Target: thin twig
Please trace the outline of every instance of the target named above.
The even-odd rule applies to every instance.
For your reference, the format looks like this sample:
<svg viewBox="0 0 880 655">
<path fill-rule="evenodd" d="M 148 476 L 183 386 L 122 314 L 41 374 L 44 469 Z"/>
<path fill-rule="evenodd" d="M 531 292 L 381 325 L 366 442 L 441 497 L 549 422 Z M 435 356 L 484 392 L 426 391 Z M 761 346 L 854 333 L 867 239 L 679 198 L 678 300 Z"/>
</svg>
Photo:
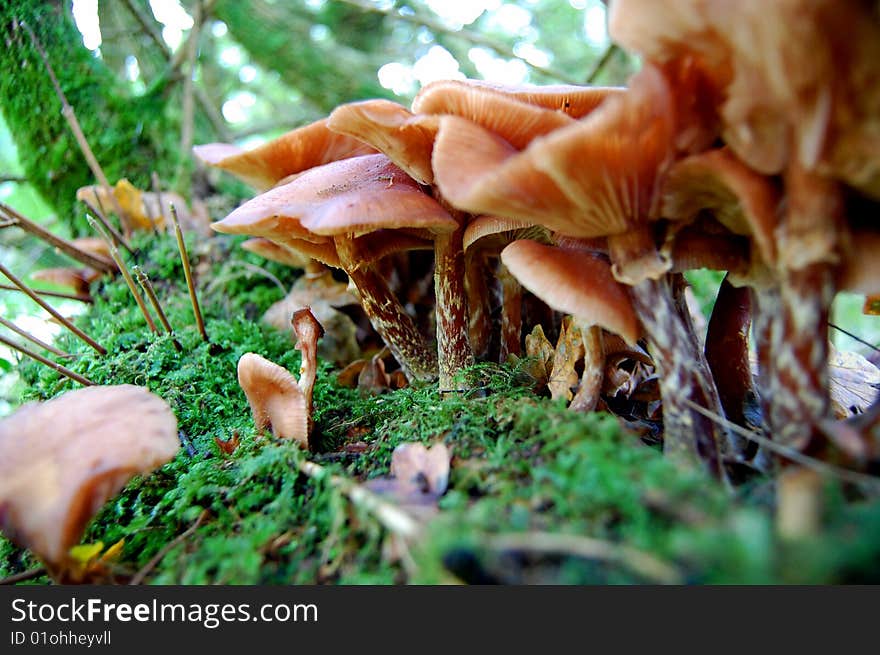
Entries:
<svg viewBox="0 0 880 655">
<path fill-rule="evenodd" d="M 17 287 L 64 325 L 68 329 L 102 355 L 106 354 L 106 349 L 99 344 L 42 299 L 29 287 L 4 266 L 1 262 L 0 265 L 0 273 L 2 273 Z"/>
<path fill-rule="evenodd" d="M 347 496 L 353 504 L 373 514 L 380 523 L 389 531 L 406 539 L 414 539 L 420 535 L 421 531 L 419 524 L 408 514 L 396 506 L 383 500 L 377 495 L 360 485 L 344 477 L 333 475 L 325 468 L 313 462 L 304 459 L 297 464 L 298 471 L 315 480 L 324 480 Z"/>
<path fill-rule="evenodd" d="M 83 155 L 92 173 L 110 198 L 118 215 L 125 225 L 130 229 L 131 221 L 113 193 L 107 177 L 94 154 L 87 140 L 77 119 L 74 109 L 69 103 L 64 93 L 49 61 L 48 56 L 31 29 L 24 21 L 18 22 L 27 32 L 33 46 L 39 54 L 57 95 L 62 105 L 62 114 L 66 120 Z"/>
<path fill-rule="evenodd" d="M 880 478 L 845 469 L 822 461 L 804 454 L 790 447 L 775 442 L 763 435 L 756 432 L 745 429 L 740 426 L 686 398 L 682 398 L 684 403 L 699 413 L 749 440 L 753 441 L 773 452 L 785 458 L 819 472 L 837 477 L 848 482 L 873 488 L 876 491 L 880 491 Z"/>
<path fill-rule="evenodd" d="M 182 345 L 174 338 L 174 333 L 166 314 L 162 308 L 148 275 L 135 264 L 133 271 L 138 282 L 149 299 L 163 326 L 172 338 L 172 342 L 175 348 L 179 353 L 182 349 Z"/>
<path fill-rule="evenodd" d="M 95 383 L 81 375 L 19 344 L 0 334 L 0 343 L 55 370 L 66 377 L 85 386 L 93 386 Z"/>
<path fill-rule="evenodd" d="M 593 67 L 587 75 L 586 80 L 586 84 L 590 84 L 594 82 L 596 78 L 619 50 L 619 48 L 615 43 L 610 43 L 596 62 Z"/>
<path fill-rule="evenodd" d="M 32 289 L 34 293 L 44 296 L 73 300 L 91 304 L 94 300 L 90 297 L 62 292 L 50 291 L 46 290 Z M 0 284 L 0 289 L 22 292 L 22 290 L 15 286 L 4 284 Z"/>
<path fill-rule="evenodd" d="M 94 302 L 93 297 L 62 292 L 38 289 L 31 288 L 32 291 L 37 294 L 43 296 L 78 301 L 88 304 L 92 304 Z M 4 290 L 22 292 L 22 289 L 12 285 L 0 283 L 0 289 Z"/>
<path fill-rule="evenodd" d="M 0 176 L 0 183 L 12 182 L 13 183 L 26 183 L 28 178 L 21 176 L 4 174 Z"/>
<path fill-rule="evenodd" d="M 112 240 L 100 227 L 95 219 L 91 216 L 87 214 L 87 219 L 94 230 L 98 231 L 108 244 L 110 253 L 137 304 L 145 319 L 151 331 L 158 335 L 159 331 L 154 322 L 143 299 L 138 291 L 130 272 Z"/>
<path fill-rule="evenodd" d="M 489 537 L 487 543 L 489 549 L 501 551 L 517 551 L 546 554 L 566 555 L 618 563 L 654 583 L 675 585 L 683 583 L 683 576 L 675 567 L 649 553 L 627 546 L 593 538 L 576 535 L 544 532 L 529 532 L 525 533 L 506 533 Z"/>
<path fill-rule="evenodd" d="M 24 338 L 46 350 L 60 357 L 69 358 L 74 357 L 74 355 L 61 350 L 41 340 L 27 331 L 4 318 L 0 317 L 0 324 Z"/>
<path fill-rule="evenodd" d="M 13 221 L 18 227 L 61 251 L 77 261 L 96 270 L 107 272 L 114 272 L 113 263 L 103 257 L 92 254 L 79 248 L 74 244 L 54 234 L 28 218 L 7 204 L 0 202 L 0 211 Z"/>
<path fill-rule="evenodd" d="M 170 211 L 174 227 L 188 289 L 197 325 L 200 333 L 204 341 L 209 341 L 200 309 L 197 297 L 186 247 L 175 207 L 171 203 Z"/>
<path fill-rule="evenodd" d="M 461 39 L 476 45 L 490 48 L 498 54 L 508 58 L 522 61 L 530 68 L 546 76 L 568 84 L 576 85 L 581 83 L 577 79 L 562 71 L 543 66 L 537 65 L 516 54 L 510 46 L 502 42 L 474 31 L 462 29 L 453 29 L 441 21 L 422 14 L 404 13 L 400 12 L 393 5 L 389 8 L 379 5 L 371 4 L 362 0 L 340 0 L 345 3 L 368 12 L 380 13 L 394 19 L 425 27 L 436 33 L 444 34 Z"/>
<path fill-rule="evenodd" d="M 833 323 L 829 322 L 828 325 L 832 328 L 837 330 L 853 339 L 862 344 L 870 348 L 875 351 L 880 352 L 880 347 L 869 342 L 863 339 L 849 331 Z"/>
<path fill-rule="evenodd" d="M 161 561 L 165 555 L 195 532 L 209 514 L 209 510 L 205 509 L 201 513 L 195 522 L 189 528 L 163 547 L 155 556 L 148 561 L 146 565 L 131 578 L 128 585 L 138 585 L 142 583 L 145 578 Z"/>
<path fill-rule="evenodd" d="M 0 580 L 0 586 L 7 585 L 11 585 L 31 580 L 41 576 L 47 573 L 46 567 L 40 566 L 20 573 L 14 574 Z"/>
<path fill-rule="evenodd" d="M 113 226 L 109 221 L 103 211 L 97 208 L 88 201 L 84 199 L 80 201 L 87 206 L 88 210 L 98 221 L 108 233 L 112 236 L 111 243 L 115 243 L 124 247 L 132 256 L 136 256 L 135 252 L 123 236 Z M 100 203 L 100 197 L 97 197 L 97 198 Z"/>
</svg>

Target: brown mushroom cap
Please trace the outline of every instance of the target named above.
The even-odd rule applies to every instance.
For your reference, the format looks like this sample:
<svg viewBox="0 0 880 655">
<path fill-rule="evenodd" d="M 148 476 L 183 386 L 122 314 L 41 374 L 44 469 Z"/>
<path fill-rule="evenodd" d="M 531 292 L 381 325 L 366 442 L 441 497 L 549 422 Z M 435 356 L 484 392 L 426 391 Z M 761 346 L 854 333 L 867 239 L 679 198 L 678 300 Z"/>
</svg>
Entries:
<svg viewBox="0 0 880 655">
<path fill-rule="evenodd" d="M 576 316 L 583 325 L 598 325 L 623 337 L 628 343 L 633 344 L 638 340 L 640 330 L 634 310 L 624 287 L 613 278 L 610 265 L 603 259 L 585 251 L 569 250 L 528 240 L 518 240 L 506 247 L 501 254 L 502 261 L 521 284 L 556 310 Z"/>
<path fill-rule="evenodd" d="M 417 95 L 412 106 L 417 114 L 452 115 L 467 119 L 481 126 L 502 138 L 518 149 L 524 148 L 535 138 L 571 124 L 575 121 L 567 114 L 527 103 L 488 85 L 480 85 L 459 81 L 443 81 L 429 84 Z"/>
<path fill-rule="evenodd" d="M 373 149 L 356 139 L 332 131 L 327 128 L 327 119 L 322 119 L 313 123 L 293 130 L 256 148 L 246 151 L 236 145 L 217 143 L 195 146 L 192 153 L 205 164 L 226 170 L 245 182 L 261 190 L 270 188 L 286 177 L 326 163 L 373 152 Z"/>
<path fill-rule="evenodd" d="M 26 404 L 0 422 L 0 525 L 10 538 L 31 550 L 52 568 L 63 568 L 68 562 L 68 551 L 79 540 L 86 525 L 93 515 L 135 475 L 146 474 L 174 457 L 180 446 L 177 436 L 177 421 L 167 403 L 144 388 L 131 385 L 94 386 L 67 392 L 51 401 Z"/>
<path fill-rule="evenodd" d="M 252 411 L 256 429 L 261 430 L 269 426 L 276 437 L 293 439 L 308 448 L 309 415 L 307 400 L 296 379 L 289 371 L 255 353 L 246 353 L 239 359 L 237 370 L 239 383 L 246 396 Z"/>
<path fill-rule="evenodd" d="M 421 184 L 431 184 L 433 177 L 431 166 L 431 152 L 436 130 L 429 128 L 424 121 L 415 120 L 414 115 L 403 106 L 390 100 L 376 99 L 350 103 L 337 107 L 327 119 L 327 128 L 362 141 L 388 156 L 391 160 Z"/>
<path fill-rule="evenodd" d="M 650 219 L 656 194 L 656 179 L 672 155 L 673 113 L 668 85 L 656 69 L 648 67 L 633 77 L 627 93 L 613 96 L 585 118 L 533 141 L 526 149 L 519 152 L 504 140 L 463 119 L 447 116 L 442 117 L 433 156 L 436 180 L 442 193 L 455 206 L 466 211 L 530 220 L 567 235 L 587 238 L 624 233 Z"/>
<path fill-rule="evenodd" d="M 777 189 L 767 177 L 753 171 L 735 157 L 727 148 L 712 150 L 682 159 L 671 166 L 663 182 L 660 215 L 676 221 L 691 221 L 702 211 L 706 210 L 733 233 L 752 237 L 765 263 L 772 265 L 776 262 L 775 230 L 780 199 Z"/>
<path fill-rule="evenodd" d="M 533 224 L 527 221 L 508 219 L 500 217 L 483 215 L 475 218 L 468 223 L 463 236 L 463 249 L 467 252 L 472 246 L 476 246 L 499 250 L 513 240 L 520 238 L 547 242 L 550 237 L 549 232 L 544 228 Z"/>
<path fill-rule="evenodd" d="M 337 235 L 360 235 L 380 229 L 421 228 L 437 233 L 453 231 L 458 225 L 439 204 L 422 191 L 418 184 L 384 155 L 378 154 L 350 158 L 311 169 L 290 183 L 275 188 L 246 203 L 211 227 L 222 232 L 239 232 L 274 238 L 278 233 L 315 240 Z"/>
<path fill-rule="evenodd" d="M 266 259 L 295 268 L 305 268 L 312 257 L 301 254 L 301 252 L 284 246 L 269 239 L 261 237 L 249 239 L 240 245 L 243 249 L 256 254 Z M 309 244 L 317 246 L 320 244 Z"/>
<path fill-rule="evenodd" d="M 607 97 L 623 92 L 623 87 L 578 86 L 574 85 L 503 85 L 477 80 L 441 80 L 430 83 L 421 89 L 413 101 L 412 110 L 417 113 L 451 113 L 465 117 L 469 115 L 445 108 L 450 107 L 465 107 L 477 97 L 477 92 L 490 92 L 508 97 L 530 105 L 563 113 L 576 119 L 582 118 L 601 104 Z"/>
</svg>

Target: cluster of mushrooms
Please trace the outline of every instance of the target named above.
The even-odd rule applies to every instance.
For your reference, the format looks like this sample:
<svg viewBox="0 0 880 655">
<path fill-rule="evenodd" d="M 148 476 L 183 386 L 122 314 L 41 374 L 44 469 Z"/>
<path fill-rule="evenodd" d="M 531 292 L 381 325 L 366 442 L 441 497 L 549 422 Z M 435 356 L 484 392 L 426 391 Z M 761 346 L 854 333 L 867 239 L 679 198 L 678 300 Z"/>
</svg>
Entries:
<svg viewBox="0 0 880 655">
<path fill-rule="evenodd" d="M 756 464 L 761 449 L 730 431 L 718 417 L 745 426 L 753 403 L 774 442 L 808 452 L 827 447 L 829 307 L 839 289 L 874 295 L 880 292 L 876 265 L 880 236 L 871 213 L 880 197 L 880 15 L 876 3 L 853 0 L 797 0 L 726 2 L 715 0 L 617 0 L 608 4 L 611 38 L 644 61 L 625 88 L 558 86 L 505 87 L 478 81 L 439 81 L 423 87 L 409 108 L 384 99 L 343 104 L 325 118 L 248 151 L 224 143 L 197 146 L 196 156 L 245 180 L 262 192 L 211 227 L 220 232 L 255 236 L 250 248 L 295 265 L 314 261 L 345 271 L 356 288 L 364 311 L 409 380 L 438 380 L 442 392 L 463 389 L 458 372 L 489 354 L 520 354 L 524 337 L 532 327 L 520 301 L 523 287 L 557 312 L 573 316 L 585 350 L 584 374 L 578 385 L 578 410 L 596 407 L 609 338 L 645 344 L 659 379 L 665 452 L 682 462 L 701 463 L 721 478 L 728 463 Z M 389 284 L 387 259 L 399 252 L 433 250 L 435 349 Z M 682 272 L 696 267 L 727 271 L 703 347 L 686 308 Z M 872 445 L 850 441 L 840 447 L 850 465 L 877 458 Z M 749 362 L 750 347 L 758 363 L 755 377 Z"/>
</svg>

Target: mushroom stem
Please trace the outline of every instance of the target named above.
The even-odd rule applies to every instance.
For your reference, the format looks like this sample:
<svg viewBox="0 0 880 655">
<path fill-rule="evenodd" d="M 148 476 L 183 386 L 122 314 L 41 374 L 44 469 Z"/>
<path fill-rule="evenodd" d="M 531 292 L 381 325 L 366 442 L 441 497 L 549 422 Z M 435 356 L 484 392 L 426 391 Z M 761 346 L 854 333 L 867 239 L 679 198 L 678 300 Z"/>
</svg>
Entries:
<svg viewBox="0 0 880 655">
<path fill-rule="evenodd" d="M 484 254 L 478 250 L 466 253 L 465 274 L 465 286 L 468 302 L 469 326 L 469 335 L 472 351 L 478 357 L 484 357 L 488 352 L 490 347 L 492 332 L 491 308 L 489 303 L 490 295 L 487 279 L 487 268 Z"/>
<path fill-rule="evenodd" d="M 664 452 L 673 459 L 686 463 L 705 462 L 711 472 L 718 477 L 724 477 L 721 458 L 727 447 L 727 436 L 721 427 L 690 407 L 686 400 L 722 416 L 720 400 L 708 364 L 701 350 L 694 350 L 694 338 L 679 314 L 674 302 L 669 278 L 665 276 L 657 280 L 646 279 L 630 287 L 630 296 L 648 337 L 650 350 L 659 374 L 664 426 Z"/>
<path fill-rule="evenodd" d="M 771 368 L 771 384 L 772 402 L 768 419 L 775 440 L 784 445 L 800 449 L 807 446 L 819 422 L 828 415 L 830 407 L 828 384 L 828 322 L 830 307 L 836 291 L 835 280 L 841 235 L 845 233 L 841 195 L 836 183 L 805 171 L 795 164 L 786 172 L 787 208 L 779 233 L 781 280 L 780 304 L 772 337 L 773 364 Z"/>
<path fill-rule="evenodd" d="M 705 348 L 705 356 L 717 387 L 721 404 L 726 416 L 736 424 L 745 427 L 745 410 L 749 397 L 753 392 L 752 376 L 749 360 L 749 333 L 752 317 L 750 294 L 748 287 L 735 287 L 726 276 L 722 281 L 708 325 Z M 737 444 L 738 451 L 748 447 L 746 443 Z"/>
<path fill-rule="evenodd" d="M 417 329 L 412 319 L 388 286 L 387 282 L 370 266 L 361 269 L 346 265 L 346 271 L 358 290 L 364 310 L 371 323 L 399 363 L 409 381 L 434 379 L 437 374 L 437 357 L 426 345 L 424 339 Z M 339 239 L 340 250 L 344 250 L 345 239 Z"/>
<path fill-rule="evenodd" d="M 506 361 L 509 355 L 521 355 L 522 309 L 522 287 L 518 280 L 511 274 L 503 263 L 499 261 L 498 265 L 497 274 L 501 283 L 502 295 L 502 307 L 501 340 L 499 360 L 502 363 Z"/>
<path fill-rule="evenodd" d="M 465 272 L 463 242 L 464 228 L 462 220 L 459 228 L 449 233 L 437 235 L 435 239 L 435 262 L 436 330 L 439 370 L 439 388 L 441 392 L 463 390 L 464 381 L 454 379 L 457 372 L 473 364 L 474 358 L 468 336 L 469 319 L 465 286 Z"/>
<path fill-rule="evenodd" d="M 589 412 L 596 408 L 602 388 L 604 379 L 605 356 L 603 332 L 600 326 L 581 326 L 581 334 L 584 351 L 584 368 L 579 387 L 569 406 L 572 411 Z"/>
</svg>

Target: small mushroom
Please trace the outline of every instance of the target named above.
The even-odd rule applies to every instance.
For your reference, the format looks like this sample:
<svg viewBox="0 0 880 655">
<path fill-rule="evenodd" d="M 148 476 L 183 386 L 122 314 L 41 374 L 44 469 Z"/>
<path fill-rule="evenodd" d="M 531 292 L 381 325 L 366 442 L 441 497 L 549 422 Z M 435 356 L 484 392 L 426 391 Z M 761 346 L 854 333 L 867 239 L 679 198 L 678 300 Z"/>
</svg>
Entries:
<svg viewBox="0 0 880 655">
<path fill-rule="evenodd" d="M 145 475 L 173 458 L 180 447 L 177 435 L 177 421 L 167 403 L 144 388 L 131 385 L 94 386 L 67 392 L 52 400 L 26 404 L 0 422 L 0 525 L 6 535 L 20 545 L 29 549 L 44 562 L 54 578 L 65 582 L 76 582 L 77 568 L 70 552 L 94 514 L 134 476 Z"/>
<path fill-rule="evenodd" d="M 339 264 L 357 286 L 365 312 L 410 379 L 430 379 L 436 375 L 437 357 L 428 349 L 413 322 L 374 265 L 377 259 L 393 251 L 421 247 L 425 240 L 410 233 L 433 235 L 456 229 L 456 222 L 408 176 L 383 155 L 368 155 L 332 163 L 312 169 L 291 182 L 271 190 L 246 203 L 223 220 L 211 226 L 217 231 L 265 236 L 274 239 L 293 232 L 309 241 L 320 240 L 334 244 Z"/>
<path fill-rule="evenodd" d="M 298 385 L 305 395 L 308 413 L 311 420 L 313 406 L 312 399 L 317 370 L 317 341 L 324 336 L 324 329 L 307 306 L 294 312 L 291 321 L 297 337 L 296 349 L 300 350 L 302 355 L 301 359 L 300 376 Z"/>
<path fill-rule="evenodd" d="M 483 301 L 489 294 L 472 293 L 472 287 L 484 283 L 486 259 L 498 259 L 503 248 L 517 239 L 529 238 L 546 243 L 551 239 L 547 229 L 524 221 L 515 221 L 492 216 L 480 216 L 469 222 L 463 236 L 463 244 L 466 260 L 466 287 L 468 291 L 471 334 L 474 351 L 483 354 L 490 344 L 484 343 L 486 328 L 484 324 L 488 321 L 490 310 Z M 521 355 L 522 325 L 522 288 L 516 279 L 499 259 L 496 265 L 496 274 L 501 286 L 502 309 L 501 318 L 501 335 L 499 361 L 505 362 L 510 354 Z"/>
<path fill-rule="evenodd" d="M 601 327 L 619 335 L 632 345 L 636 343 L 640 331 L 637 318 L 625 288 L 612 277 L 610 265 L 601 257 L 593 253 L 545 245 L 526 239 L 513 242 L 502 251 L 501 259 L 510 271 L 524 286 L 554 309 L 575 316 L 580 330 L 585 364 L 580 386 L 573 402 L 573 410 L 591 411 L 597 403 L 602 386 L 605 362 Z M 558 377 L 558 370 L 554 363 L 553 377 Z"/>
<path fill-rule="evenodd" d="M 293 439 L 307 449 L 309 444 L 310 414 L 306 397 L 302 389 L 298 386 L 296 378 L 284 368 L 255 353 L 245 353 L 239 360 L 237 368 L 239 385 L 244 392 L 252 411 L 256 429 L 261 430 L 269 427 L 277 438 Z"/>
</svg>

